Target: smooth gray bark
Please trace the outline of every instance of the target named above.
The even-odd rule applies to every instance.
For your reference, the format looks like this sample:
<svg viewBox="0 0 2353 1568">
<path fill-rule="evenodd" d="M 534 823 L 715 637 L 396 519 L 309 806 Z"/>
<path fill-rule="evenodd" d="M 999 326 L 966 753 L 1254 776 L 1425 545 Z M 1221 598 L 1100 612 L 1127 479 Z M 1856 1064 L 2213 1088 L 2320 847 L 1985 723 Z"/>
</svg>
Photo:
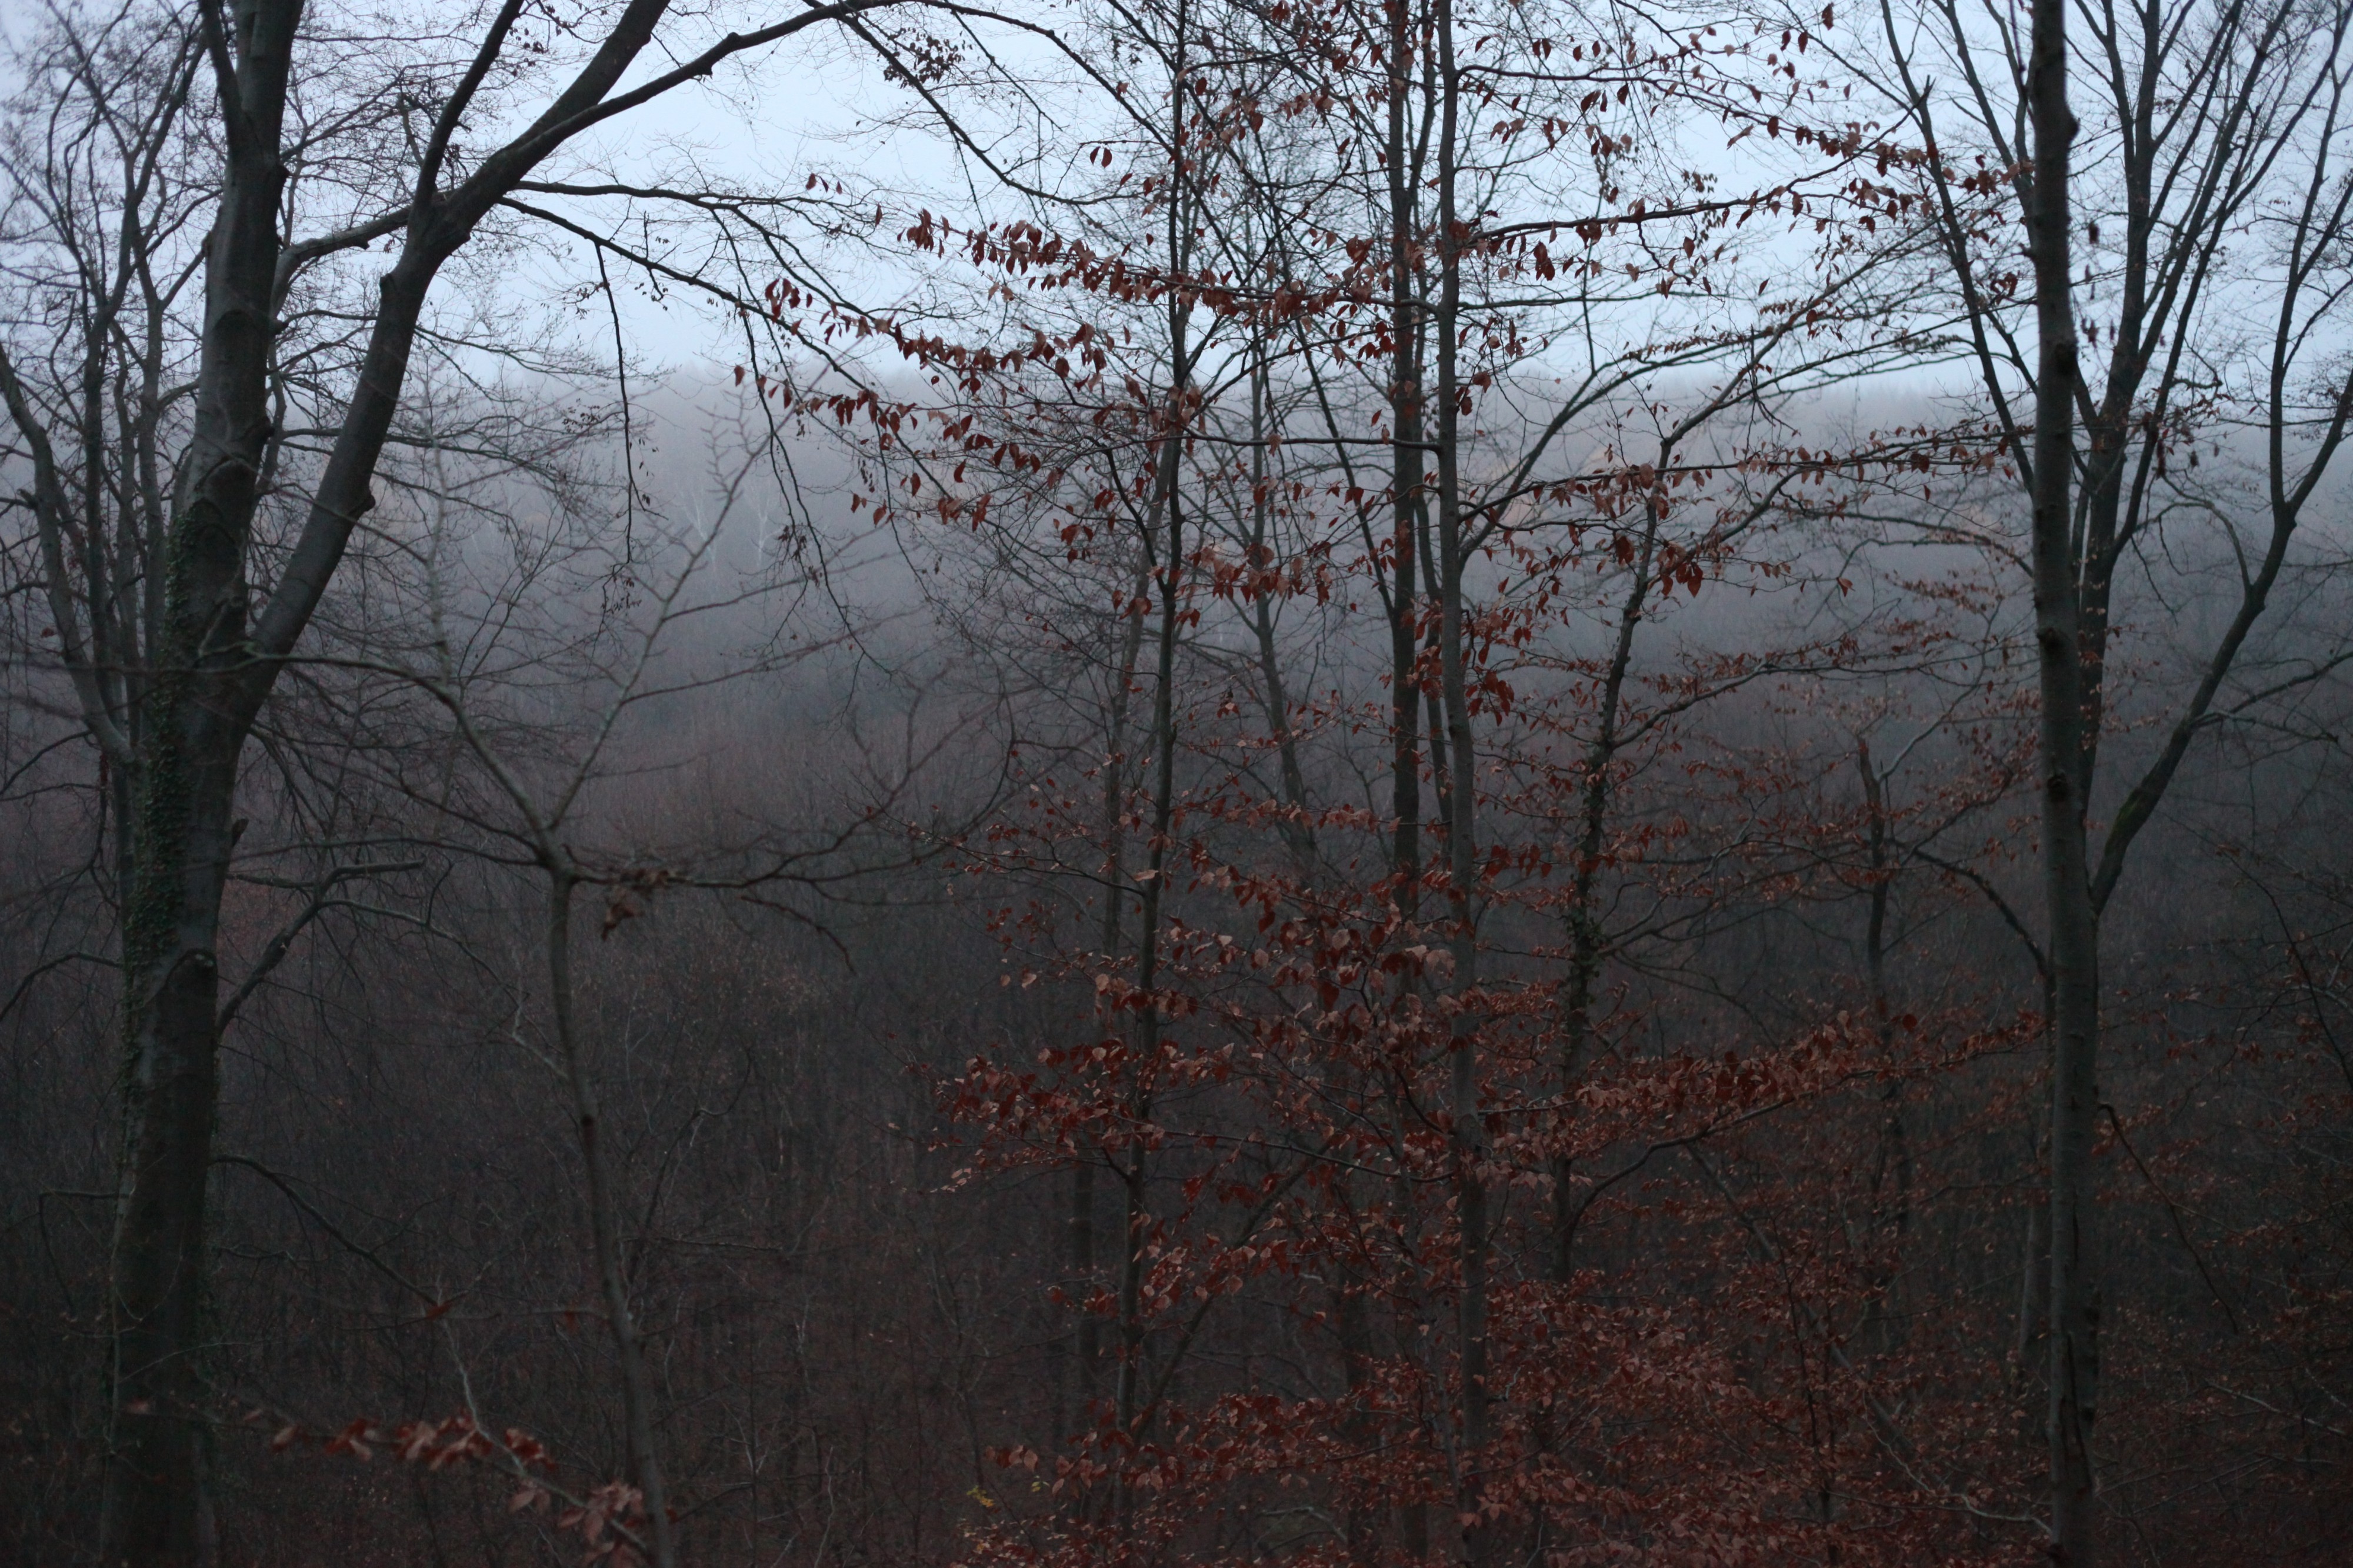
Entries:
<svg viewBox="0 0 2353 1568">
<path fill-rule="evenodd" d="M 2041 700 L 2042 874 L 2055 1012 L 2052 1035 L 2050 1370 L 2048 1435 L 2052 1556 L 2070 1568 L 2090 1568 L 2097 1560 L 2099 1538 L 2092 1441 L 2098 1404 L 2098 1300 L 2091 1158 L 2098 1099 L 2097 921 L 2091 897 L 2086 831 L 2085 675 L 2073 525 L 2074 397 L 2078 383 L 2078 348 L 2071 290 L 2071 152 L 2077 127 L 2069 107 L 2066 0 L 2034 0 L 2026 79 L 2034 159 L 2028 216 L 2038 338 L 2033 447 L 2031 558 Z"/>
</svg>

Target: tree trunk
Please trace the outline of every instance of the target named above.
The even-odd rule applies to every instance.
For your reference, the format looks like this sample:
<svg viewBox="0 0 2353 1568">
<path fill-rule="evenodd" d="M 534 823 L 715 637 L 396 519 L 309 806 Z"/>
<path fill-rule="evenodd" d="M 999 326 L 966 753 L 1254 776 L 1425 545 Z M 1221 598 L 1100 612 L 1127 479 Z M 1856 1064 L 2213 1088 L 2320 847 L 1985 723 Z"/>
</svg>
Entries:
<svg viewBox="0 0 2353 1568">
<path fill-rule="evenodd" d="M 546 941 L 552 1011 L 558 1045 L 572 1093 L 575 1127 L 586 1177 L 592 1250 L 622 1385 L 628 1474 L 642 1498 L 655 1568 L 677 1568 L 661 1467 L 655 1446 L 651 1395 L 621 1256 L 618 1214 L 603 1138 L 601 1110 L 594 1077 L 577 1035 L 569 969 L 571 910 L 575 884 L 567 872 L 551 869 Z"/>
<path fill-rule="evenodd" d="M 1285 813 L 1278 828 L 1303 880 L 1314 875 L 1316 837 L 1308 816 L 1307 791 L 1275 634 L 1272 591 L 1261 589 L 1253 595 L 1251 618 L 1265 706 L 1276 748 Z M 1251 568 L 1269 571 L 1275 557 L 1269 545 L 1271 501 L 1268 457 L 1270 446 L 1281 434 L 1272 425 L 1271 389 L 1263 341 L 1252 342 L 1253 365 L 1250 373 L 1251 437 Z"/>
<path fill-rule="evenodd" d="M 1569 902 L 1569 947 L 1566 994 L 1559 1013 L 1563 1040 L 1558 1057 L 1560 1117 L 1566 1124 L 1591 1040 L 1593 1005 L 1606 936 L 1594 911 L 1611 800 L 1610 773 L 1621 742 L 1620 729 L 1635 636 L 1647 606 L 1664 505 L 1662 494 L 1646 500 L 1644 527 L 1596 710 L 1594 737 L 1584 757 L 1578 833 Z M 1574 1236 L 1583 1210 L 1574 1198 L 1571 1161 L 1564 1154 L 1552 1161 L 1554 1194 L 1552 1279 L 1566 1285 L 1574 1277 Z"/>
<path fill-rule="evenodd" d="M 1144 1351 L 1142 1287 L 1149 1219 L 1146 1200 L 1147 1157 L 1141 1129 L 1152 1110 L 1150 1077 L 1161 1043 L 1161 1011 L 1148 997 L 1159 982 L 1160 939 L 1168 840 L 1173 821 L 1174 664 L 1181 607 L 1182 511 L 1178 483 L 1183 428 L 1184 339 L 1180 317 L 1174 342 L 1176 384 L 1171 390 L 1172 416 L 1162 458 L 1162 487 L 1167 508 L 1167 550 L 1161 569 L 1161 609 L 1155 661 L 1156 681 L 1152 728 L 1155 770 L 1152 822 L 1140 917 L 1137 984 L 1147 996 L 1137 1023 L 1128 1117 L 1134 1135 L 1124 1172 L 1124 1247 L 1119 1306 L 1122 1351 L 1117 1380 L 1116 1410 L 1122 1430 L 1133 1433 L 1144 1412 L 1141 1399 Z M 1127 1489 L 1124 1479 L 1119 1492 L 1123 1530 L 1129 1519 Z"/>
<path fill-rule="evenodd" d="M 1463 233 L 1455 191 L 1461 80 L 1454 52 L 1451 0 L 1438 0 L 1435 10 L 1441 93 L 1439 207 L 1440 299 L 1432 329 L 1437 350 L 1439 574 L 1440 679 L 1451 784 L 1447 792 L 1450 921 L 1454 967 L 1450 1027 L 1450 1110 L 1453 1195 L 1458 1235 L 1459 1446 L 1456 1480 L 1461 1561 L 1472 1566 L 1485 1562 L 1491 1532 L 1484 1521 L 1482 1468 L 1490 1437 L 1488 1372 L 1488 1233 L 1485 1130 L 1479 1100 L 1479 1019 L 1471 998 L 1477 983 L 1477 852 L 1473 749 L 1467 691 L 1467 638 L 1463 580 L 1467 565 L 1458 445 L 1461 388 L 1456 366 Z"/>
<path fill-rule="evenodd" d="M 122 1185 L 113 1247 L 111 1439 L 100 1521 L 102 1563 L 172 1568 L 212 1562 L 204 1369 L 206 1193 L 217 1086 L 218 914 L 232 840 L 231 795 L 240 739 L 183 693 L 190 680 L 167 679 L 178 700 L 161 718 L 141 823 L 135 893 L 125 931 L 126 1025 L 129 1031 Z"/>
<path fill-rule="evenodd" d="M 300 3 L 237 6 L 238 71 L 224 87 L 227 153 L 222 199 L 206 246 L 205 312 L 194 424 L 158 571 L 165 584 L 139 776 L 131 899 L 123 913 L 125 1134 L 110 1297 L 113 1349 L 107 1461 L 100 1524 L 100 1562 L 171 1568 L 213 1561 L 203 1412 L 206 1190 L 217 1094 L 218 914 L 236 833 L 232 819 L 237 763 L 251 720 L 245 562 L 270 425 L 267 394 L 280 202 L 286 177 L 279 141 Z"/>
<path fill-rule="evenodd" d="M 1139 922 L 1137 983 L 1146 998 L 1136 1026 L 1128 1118 L 1134 1137 L 1126 1169 L 1120 1315 L 1122 1354 L 1117 1381 L 1116 1411 L 1123 1431 L 1133 1434 L 1145 1413 L 1141 1400 L 1144 1342 L 1141 1289 L 1147 1232 L 1146 1147 L 1140 1131 L 1152 1110 L 1150 1077 L 1161 1047 L 1162 1014 L 1149 994 L 1158 984 L 1168 842 L 1173 823 L 1175 723 L 1174 682 L 1185 564 L 1181 479 L 1189 397 L 1188 307 L 1180 289 L 1168 290 L 1170 382 L 1155 500 L 1166 508 L 1166 549 L 1158 564 L 1160 611 L 1155 650 L 1155 687 L 1151 734 L 1154 761 L 1153 806 Z M 1188 159 L 1185 113 L 1189 7 L 1180 3 L 1175 16 L 1176 39 L 1171 79 L 1172 173 L 1166 234 L 1170 266 L 1180 274 L 1189 257 L 1185 179 Z M 1130 1494 L 1124 1475 L 1117 1495 L 1122 1532 L 1131 1524 Z"/>
<path fill-rule="evenodd" d="M 1124 611 L 1107 721 L 1107 749 L 1103 773 L 1101 827 L 1104 857 L 1101 949 L 1105 963 L 1115 963 L 1122 945 L 1124 848 L 1122 824 L 1126 773 L 1124 752 L 1131 693 L 1142 642 L 1145 593 L 1149 584 L 1148 563 L 1140 565 Z M 1071 1207 L 1066 1223 L 1067 1257 L 1074 1287 L 1084 1295 L 1096 1269 L 1095 1188 L 1097 1150 L 1083 1151 L 1072 1173 Z M 1071 1412 L 1074 1425 L 1101 1395 L 1102 1320 L 1082 1307 L 1070 1355 L 1075 1354 L 1078 1411 Z M 1071 1405 L 1067 1388 L 1069 1368 L 1065 1365 L 1057 1373 L 1057 1420 Z"/>
<path fill-rule="evenodd" d="M 1867 740 L 1858 744 L 1858 762 L 1867 812 L 1866 847 L 1872 879 L 1866 916 L 1865 961 L 1868 998 L 1882 1065 L 1888 1070 L 1880 1095 L 1883 1109 L 1879 1145 L 1870 1183 L 1875 1211 L 1891 1235 L 1891 1244 L 1900 1247 L 1910 1228 L 1914 1170 L 1903 1106 L 1901 1079 L 1895 1072 L 1894 1013 L 1887 981 L 1888 922 L 1897 867 L 1891 841 L 1883 780 L 1874 765 Z M 1902 1342 L 1908 1315 L 1893 1309 L 1889 1300 L 1902 1273 L 1900 1254 L 1873 1272 L 1873 1291 L 1864 1319 L 1874 1348 L 1881 1355 L 1892 1355 Z"/>
<path fill-rule="evenodd" d="M 1421 333 L 1416 305 L 1413 224 L 1415 183 L 1409 178 L 1406 106 L 1412 81 L 1409 68 L 1414 43 L 1406 0 L 1390 0 L 1387 157 L 1389 204 L 1391 375 L 1389 393 L 1391 435 L 1392 559 L 1389 612 L 1391 644 L 1393 873 L 1400 879 L 1399 904 L 1409 919 L 1418 902 L 1417 879 L 1420 868 L 1419 710 L 1417 574 L 1419 508 L 1422 505 L 1425 466 L 1419 347 Z"/>
<path fill-rule="evenodd" d="M 2070 155 L 2076 125 L 2067 102 L 2066 0 L 2033 0 L 2027 86 L 2034 140 L 2029 230 L 2035 280 L 2039 342 L 2032 474 L 2032 555 L 2042 711 L 2043 873 L 2055 1012 L 2052 1039 L 2050 1378 L 2048 1430 L 2052 1556 L 2070 1568 L 2093 1568 L 2099 1540 L 2091 1446 L 2097 1405 L 2098 1322 L 2091 1158 L 2097 1103 L 2097 924 L 2091 898 L 2086 838 L 2086 716 L 2079 585 L 2073 546 L 2073 406 L 2079 368 L 2070 289 Z"/>
</svg>

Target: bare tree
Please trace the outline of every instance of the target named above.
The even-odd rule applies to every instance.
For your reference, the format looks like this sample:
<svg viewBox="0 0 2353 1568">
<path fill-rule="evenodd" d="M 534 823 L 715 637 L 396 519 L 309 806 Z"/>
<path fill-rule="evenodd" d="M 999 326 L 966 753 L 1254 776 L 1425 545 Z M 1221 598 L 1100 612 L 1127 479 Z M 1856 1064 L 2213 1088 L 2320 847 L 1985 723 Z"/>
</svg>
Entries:
<svg viewBox="0 0 2353 1568">
<path fill-rule="evenodd" d="M 2248 685 L 2242 668 L 2292 560 L 2308 504 L 2330 472 L 2353 414 L 2353 388 L 2335 349 L 2346 297 L 2344 254 L 2353 189 L 2341 153 L 2353 10 L 2263 4 L 2087 7 L 2038 0 L 2025 18 L 1947 5 L 1883 7 L 1880 58 L 1847 58 L 1906 120 L 1922 148 L 1915 199 L 1934 227 L 1949 294 L 1954 350 L 1977 369 L 1983 412 L 1974 440 L 2002 457 L 2031 505 L 2031 529 L 2013 558 L 2033 584 L 2042 692 L 2043 909 L 2052 1002 L 2048 1437 L 2052 1554 L 2081 1568 L 2103 1550 L 2096 1440 L 2102 1300 L 2093 1150 L 2101 1108 L 2100 922 L 2138 841 L 2200 735 L 2326 670 L 2325 658 Z M 2120 595 L 2189 541 L 2200 520 L 2218 525 L 2210 543 L 2235 563 L 2235 605 L 2172 708 L 2161 744 L 2121 776 L 2105 836 L 2092 828 L 2106 788 L 2099 762 L 2119 697 L 2112 676 Z M 2198 456 L 2243 445 L 2260 449 L 2245 495 L 2225 495 L 2197 472 Z M 2031 289 L 2021 291 L 2007 237 L 2023 226 Z"/>
<path fill-rule="evenodd" d="M 179 1563 L 210 1559 L 202 1435 L 206 1193 L 217 1079 L 220 905 L 237 837 L 236 787 L 243 746 L 368 511 L 437 279 L 513 195 L 580 137 L 742 57 L 901 0 L 845 0 L 700 42 L 665 0 L 636 0 L 582 30 L 529 15 L 522 0 L 506 0 L 393 50 L 371 50 L 297 0 L 206 0 L 185 20 L 136 4 L 97 22 L 62 14 L 63 105 L 120 162 L 125 197 L 62 216 L 50 243 L 84 257 L 53 320 L 69 343 L 39 352 L 45 367 L 81 366 L 77 393 L 46 400 L 28 388 L 21 342 L 0 359 L 0 386 L 33 469 L 31 492 L 61 651 L 88 726 L 125 788 L 122 942 L 129 1095 L 114 1282 L 116 1428 L 102 1532 L 106 1560 Z M 308 273 L 390 241 L 393 262 L 346 307 L 352 345 L 338 374 L 290 358 L 281 325 Z M 204 300 L 186 339 L 164 348 L 178 283 L 200 272 Z M 280 545 L 257 526 L 272 497 L 301 494 L 290 535 Z M 121 94 L 106 60 L 123 44 L 137 44 L 136 93 Z M 170 242 L 209 216 L 202 254 L 176 264 Z M 313 95 L 343 96 L 329 135 L 313 133 Z M 150 603 L 135 661 L 124 664 L 141 584 Z M 109 385 L 121 334 L 138 379 Z M 140 514 L 136 563 L 121 549 L 125 512 Z M 173 441 L 159 423 L 185 399 L 185 437 Z M 353 166 L 361 171 L 327 200 L 304 199 Z M 474 130 L 488 121 L 515 127 L 497 139 Z M 129 450 L 114 450 L 115 425 L 128 425 Z"/>
</svg>

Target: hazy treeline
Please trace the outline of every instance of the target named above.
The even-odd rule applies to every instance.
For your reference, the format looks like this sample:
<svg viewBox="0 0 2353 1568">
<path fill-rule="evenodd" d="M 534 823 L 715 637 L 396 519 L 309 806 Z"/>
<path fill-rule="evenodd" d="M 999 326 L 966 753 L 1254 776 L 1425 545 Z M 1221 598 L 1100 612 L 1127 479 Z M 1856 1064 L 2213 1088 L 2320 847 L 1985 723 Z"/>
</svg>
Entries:
<svg viewBox="0 0 2353 1568">
<path fill-rule="evenodd" d="M 1648 7 L 1550 0 L 1177 0 L 1138 5 L 359 5 L 130 0 L 11 19 L 0 258 L 6 701 L 0 703 L 0 1549 L 23 1563 L 2331 1563 L 2353 1527 L 2353 1285 L 2347 525 L 2353 6 Z"/>
</svg>

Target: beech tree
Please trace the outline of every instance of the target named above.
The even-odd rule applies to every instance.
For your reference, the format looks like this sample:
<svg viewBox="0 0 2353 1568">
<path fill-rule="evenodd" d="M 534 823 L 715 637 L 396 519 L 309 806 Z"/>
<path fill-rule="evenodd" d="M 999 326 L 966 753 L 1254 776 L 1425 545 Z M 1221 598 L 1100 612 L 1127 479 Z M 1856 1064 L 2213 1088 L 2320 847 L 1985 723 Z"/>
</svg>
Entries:
<svg viewBox="0 0 2353 1568">
<path fill-rule="evenodd" d="M 34 469 L 32 490 L 57 637 L 89 726 L 123 784 L 122 952 L 128 1102 L 114 1283 L 116 1429 L 101 1549 L 106 1561 L 196 1563 L 212 1552 L 203 1474 L 203 1256 L 218 1041 L 220 902 L 237 837 L 236 780 L 245 742 L 365 517 L 437 278 L 510 199 L 580 137 L 753 51 L 883 8 L 892 0 L 853 0 L 700 40 L 658 0 L 571 23 L 510 0 L 387 60 L 296 0 L 257 0 L 156 17 L 137 6 L 107 22 L 63 16 L 49 80 L 105 182 L 78 187 L 75 166 L 20 165 L 26 205 L 39 214 L 41 241 L 77 260 L 56 321 L 69 338 L 40 352 L 48 367 L 79 370 L 51 401 L 28 387 L 16 352 L 0 363 L 0 386 Z M 280 322 L 311 275 L 391 240 L 395 260 L 348 305 L 362 323 L 342 371 L 319 377 L 287 355 Z M 302 516 L 280 547 L 266 549 L 257 523 L 265 498 L 298 490 Z M 203 289 L 186 346 L 157 341 L 177 326 L 178 271 Z M 312 87 L 346 101 L 323 141 L 303 127 Z M 170 247 L 204 223 L 202 258 L 175 268 Z M 128 48 L 136 96 L 120 99 L 111 68 Z M 184 365 L 191 386 L 166 398 L 163 375 Z M 184 446 L 164 420 L 185 395 Z M 661 67 L 630 74 L 659 36 Z M 206 144 L 187 147 L 183 124 L 201 118 Z"/>
<path fill-rule="evenodd" d="M 2328 478 L 2353 412 L 2353 386 L 2327 346 L 2342 307 L 2341 249 L 2352 192 L 2339 150 L 2348 14 L 2339 8 L 2141 6 L 2082 14 L 2054 2 L 2033 6 L 2026 25 L 1936 11 L 1884 13 L 1885 58 L 1867 78 L 1918 137 L 1917 209 L 1939 236 L 1957 342 L 1978 372 L 1985 411 L 1977 427 L 2031 500 L 2032 529 L 2017 558 L 2033 584 L 2042 687 L 2043 908 L 2052 994 L 2048 1420 L 2052 1552 L 2072 1564 L 2094 1562 L 2102 1550 L 2095 1438 L 2103 1311 L 2094 1151 L 2100 1115 L 2100 922 L 2141 837 L 2200 737 L 2325 671 L 2327 659 L 2245 680 L 2241 665 L 2295 559 L 2307 505 Z M 2102 771 L 2116 693 L 2115 643 L 2136 565 L 2158 549 L 2220 548 L 2236 561 L 2236 603 L 2172 706 L 2155 752 Z M 2210 485 L 2195 466 L 2226 441 L 2249 447 L 2244 487 Z M 2112 773 L 2119 779 L 2105 834 L 2093 830 Z M 2191 517 L 2215 524 L 2212 545 L 2189 543 Z M 2021 226 L 2029 238 L 2024 274 L 2010 248 Z"/>
</svg>

